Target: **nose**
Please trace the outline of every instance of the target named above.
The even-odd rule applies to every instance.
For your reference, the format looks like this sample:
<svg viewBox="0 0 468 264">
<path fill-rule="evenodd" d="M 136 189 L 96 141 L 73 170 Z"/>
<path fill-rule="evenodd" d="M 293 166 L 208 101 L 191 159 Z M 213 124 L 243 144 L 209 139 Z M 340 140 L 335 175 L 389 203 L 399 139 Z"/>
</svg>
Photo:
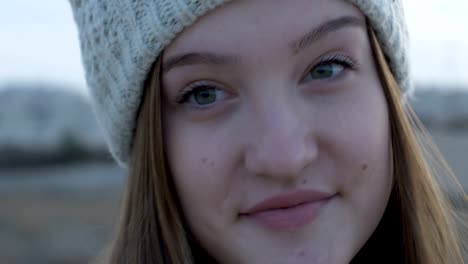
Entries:
<svg viewBox="0 0 468 264">
<path fill-rule="evenodd" d="M 318 145 L 314 136 L 312 120 L 304 115 L 300 115 L 293 104 L 283 104 L 267 107 L 253 115 L 251 121 L 255 124 L 252 140 L 245 150 L 245 162 L 247 170 L 256 175 L 259 175 L 280 181 L 292 181 L 296 180 L 304 169 L 318 157 Z"/>
</svg>

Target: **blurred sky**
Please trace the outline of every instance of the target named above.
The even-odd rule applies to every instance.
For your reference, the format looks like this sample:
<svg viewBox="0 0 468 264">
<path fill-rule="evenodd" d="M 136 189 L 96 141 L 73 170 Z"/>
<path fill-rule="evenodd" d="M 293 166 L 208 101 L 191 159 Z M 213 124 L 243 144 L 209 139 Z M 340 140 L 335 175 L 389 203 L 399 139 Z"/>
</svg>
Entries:
<svg viewBox="0 0 468 264">
<path fill-rule="evenodd" d="M 67 0 L 3 0 L 0 4 L 0 87 L 6 83 L 21 81 L 57 82 L 85 93 L 84 74 L 82 68 L 77 33 L 69 5 Z M 411 35 L 411 58 L 414 77 L 418 83 L 445 85 L 468 87 L 468 0 L 404 0 L 406 13 Z"/>
</svg>

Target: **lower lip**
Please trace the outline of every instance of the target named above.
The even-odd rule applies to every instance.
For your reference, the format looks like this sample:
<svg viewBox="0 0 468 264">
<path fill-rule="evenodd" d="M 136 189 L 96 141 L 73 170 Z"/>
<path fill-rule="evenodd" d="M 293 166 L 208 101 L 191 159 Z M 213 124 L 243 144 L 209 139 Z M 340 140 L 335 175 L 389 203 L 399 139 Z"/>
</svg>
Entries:
<svg viewBox="0 0 468 264">
<path fill-rule="evenodd" d="M 262 226 L 272 230 L 283 231 L 289 231 L 298 229 L 304 226 L 313 222 L 320 214 L 322 208 L 328 204 L 333 197 L 322 200 L 308 203 L 300 204 L 300 205 L 283 209 L 276 209 L 264 211 L 244 216 L 254 221 Z"/>
</svg>

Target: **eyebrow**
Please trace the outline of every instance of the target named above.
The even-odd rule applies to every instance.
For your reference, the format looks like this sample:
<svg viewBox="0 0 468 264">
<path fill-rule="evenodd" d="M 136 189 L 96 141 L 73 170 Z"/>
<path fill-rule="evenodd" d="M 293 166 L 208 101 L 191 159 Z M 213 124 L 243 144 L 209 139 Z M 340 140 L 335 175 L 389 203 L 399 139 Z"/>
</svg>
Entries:
<svg viewBox="0 0 468 264">
<path fill-rule="evenodd" d="M 315 42 L 323 38 L 331 33 L 347 27 L 358 27 L 366 29 L 366 20 L 362 19 L 352 16 L 344 16 L 326 22 L 314 28 L 309 32 L 297 40 L 293 41 L 289 46 L 291 47 L 293 54 L 297 54 L 302 50 L 310 46 Z"/>
<path fill-rule="evenodd" d="M 176 67 L 199 64 L 221 65 L 232 64 L 240 61 L 240 57 L 233 55 L 229 55 L 217 54 L 209 52 L 192 52 L 186 54 L 171 56 L 167 61 L 163 63 L 163 73 L 167 73 L 170 70 Z"/>
<path fill-rule="evenodd" d="M 347 27 L 354 27 L 356 26 L 365 28 L 366 24 L 365 20 L 352 16 L 345 16 L 331 20 L 330 20 L 316 27 L 298 39 L 290 43 L 290 47 L 293 54 L 297 54 L 302 50 L 310 46 L 317 41 L 331 33 Z M 222 54 L 218 54 L 210 52 L 192 52 L 173 56 L 172 56 L 163 63 L 162 68 L 163 74 L 168 72 L 174 68 L 190 65 L 205 64 L 217 66 L 238 63 L 241 61 L 240 57 L 235 55 Z"/>
</svg>

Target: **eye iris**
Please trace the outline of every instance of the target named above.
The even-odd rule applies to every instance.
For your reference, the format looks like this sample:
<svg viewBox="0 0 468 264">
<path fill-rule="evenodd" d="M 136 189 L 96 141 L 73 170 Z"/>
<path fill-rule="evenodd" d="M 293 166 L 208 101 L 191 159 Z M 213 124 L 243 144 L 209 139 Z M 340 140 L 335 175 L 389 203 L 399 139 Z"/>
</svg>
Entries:
<svg viewBox="0 0 468 264">
<path fill-rule="evenodd" d="M 211 104 L 215 102 L 217 98 L 217 94 L 215 89 L 209 88 L 203 88 L 205 89 L 200 89 L 194 92 L 194 99 L 197 104 L 202 105 L 206 105 Z"/>
<path fill-rule="evenodd" d="M 312 78 L 319 79 L 332 77 L 334 72 L 334 69 L 332 64 L 322 64 L 324 65 L 319 65 L 312 70 L 311 75 Z"/>
</svg>

